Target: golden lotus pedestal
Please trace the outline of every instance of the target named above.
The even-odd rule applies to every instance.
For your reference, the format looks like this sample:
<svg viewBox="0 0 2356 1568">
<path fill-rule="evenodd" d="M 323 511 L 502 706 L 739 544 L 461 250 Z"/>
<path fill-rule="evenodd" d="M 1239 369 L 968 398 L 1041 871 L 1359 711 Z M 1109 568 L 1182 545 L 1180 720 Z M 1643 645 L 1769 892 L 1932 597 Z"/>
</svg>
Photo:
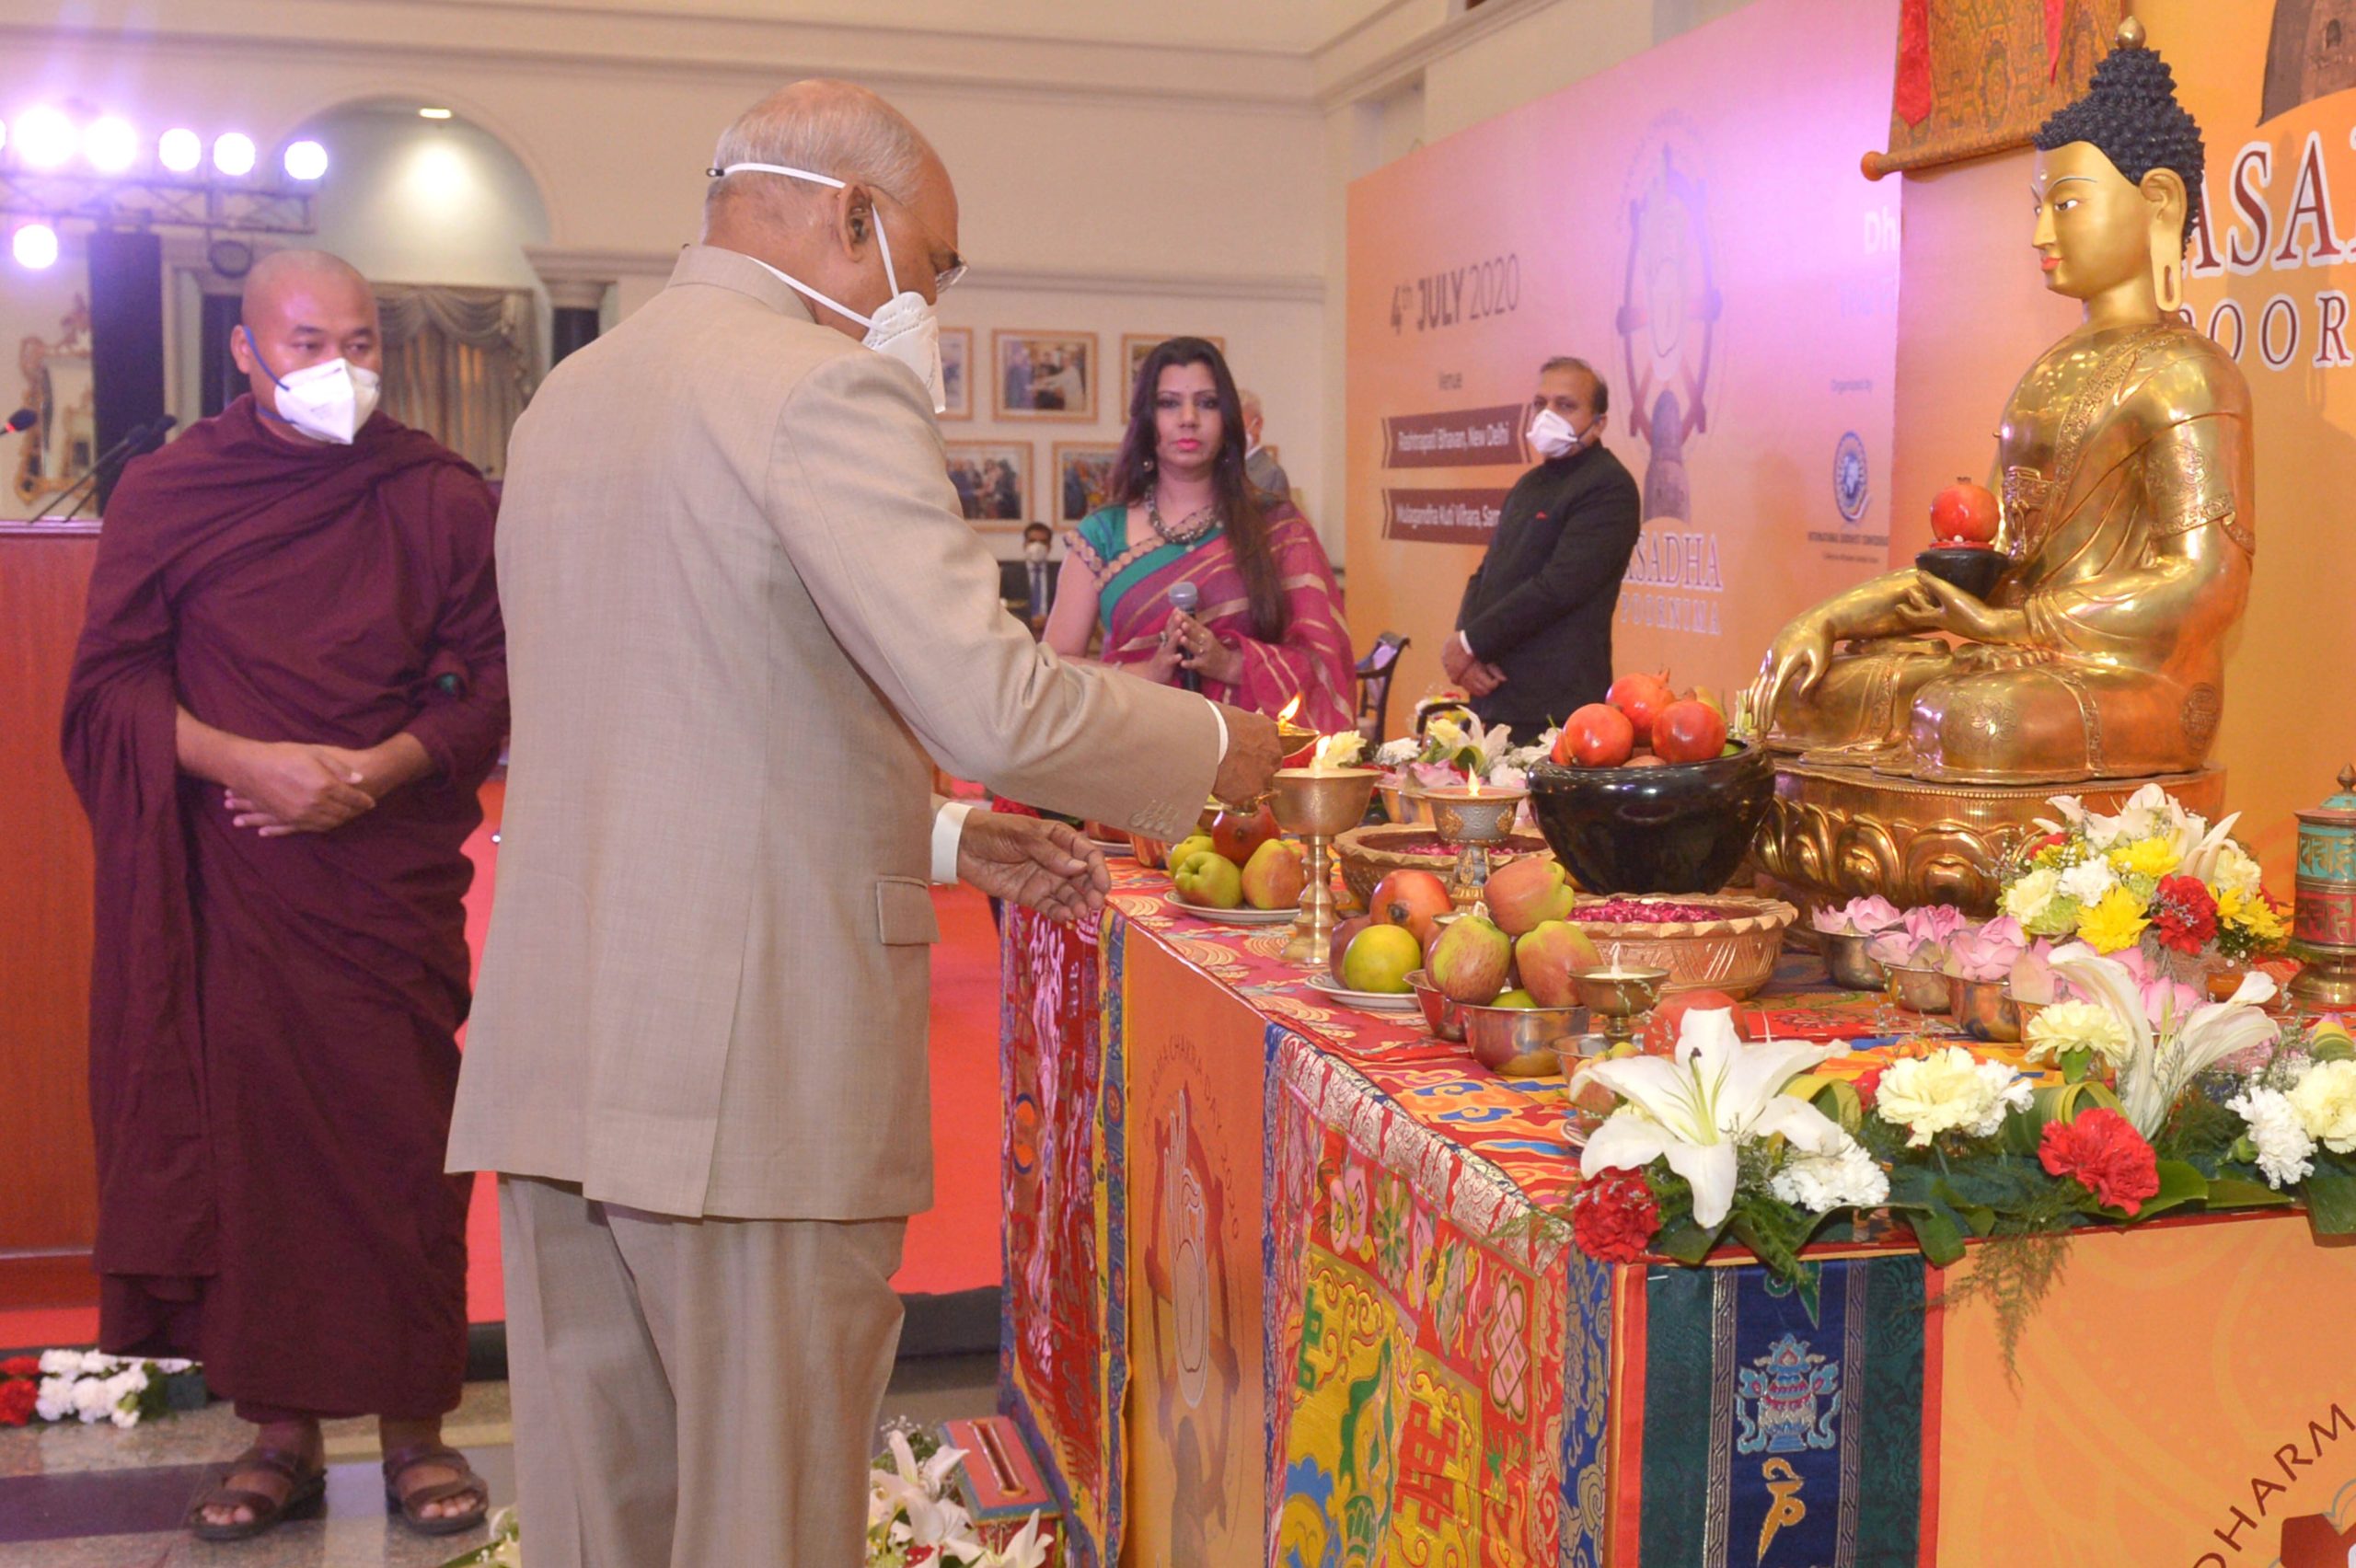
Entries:
<svg viewBox="0 0 2356 1568">
<path fill-rule="evenodd" d="M 2217 821 L 2223 814 L 2225 772 L 2213 767 L 2193 773 L 2056 784 L 1979 785 L 1928 782 L 1857 767 L 1806 761 L 1796 756 L 1778 759 L 1773 802 L 1754 845 L 1753 861 L 1779 895 L 1801 907 L 1804 917 L 1794 929 L 1805 933 L 1816 907 L 1876 894 L 1902 907 L 1951 903 L 1977 918 L 1995 915 L 2005 859 L 2039 833 L 2036 820 L 2056 818 L 2050 797 L 2074 793 L 2095 813 L 2114 813 L 2142 787 L 2156 783 L 2190 811 Z"/>
</svg>

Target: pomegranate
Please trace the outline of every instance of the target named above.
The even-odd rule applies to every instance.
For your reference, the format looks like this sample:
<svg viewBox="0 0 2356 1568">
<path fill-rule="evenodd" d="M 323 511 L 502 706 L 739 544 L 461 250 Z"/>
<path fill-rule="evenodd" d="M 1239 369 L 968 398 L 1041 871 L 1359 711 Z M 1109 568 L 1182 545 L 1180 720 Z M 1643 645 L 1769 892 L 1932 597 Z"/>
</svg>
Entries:
<svg viewBox="0 0 2356 1568">
<path fill-rule="evenodd" d="M 1622 676 L 1612 684 L 1605 700 L 1626 716 L 1632 725 L 1637 744 L 1649 744 L 1654 720 L 1659 711 L 1675 700 L 1675 693 L 1664 675 L 1638 673 Z"/>
<path fill-rule="evenodd" d="M 1586 767 L 1617 767 L 1626 763 L 1634 749 L 1635 734 L 1632 721 L 1618 709 L 1601 702 L 1584 706 L 1574 712 L 1565 725 L 1554 750 L 1554 759 L 1558 764 Z"/>
<path fill-rule="evenodd" d="M 2000 509 L 1995 496 L 1984 487 L 1960 477 L 1955 484 L 1938 492 L 1932 504 L 1931 518 L 1934 534 L 1938 541 L 1964 544 L 1987 544 L 1996 536 Z"/>
</svg>

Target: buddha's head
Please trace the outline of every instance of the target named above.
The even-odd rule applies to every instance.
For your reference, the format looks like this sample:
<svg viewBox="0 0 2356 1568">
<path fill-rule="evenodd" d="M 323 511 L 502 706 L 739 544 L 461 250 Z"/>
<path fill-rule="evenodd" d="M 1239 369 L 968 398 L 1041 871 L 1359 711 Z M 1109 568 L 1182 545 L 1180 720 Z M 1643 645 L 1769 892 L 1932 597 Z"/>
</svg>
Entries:
<svg viewBox="0 0 2356 1568">
<path fill-rule="evenodd" d="M 2110 301 L 2120 314 L 2151 317 L 2176 311 L 2181 301 L 2182 259 L 2202 200 L 2203 148 L 2199 125 L 2177 100 L 2172 75 L 2157 52 L 2142 45 L 2141 26 L 2131 20 L 2121 28 L 2119 44 L 2096 67 L 2086 94 L 2050 117 L 2034 136 L 2038 155 L 2034 188 L 2038 213 L 2033 242 L 2042 257 L 2049 290 L 2084 302 Z"/>
</svg>

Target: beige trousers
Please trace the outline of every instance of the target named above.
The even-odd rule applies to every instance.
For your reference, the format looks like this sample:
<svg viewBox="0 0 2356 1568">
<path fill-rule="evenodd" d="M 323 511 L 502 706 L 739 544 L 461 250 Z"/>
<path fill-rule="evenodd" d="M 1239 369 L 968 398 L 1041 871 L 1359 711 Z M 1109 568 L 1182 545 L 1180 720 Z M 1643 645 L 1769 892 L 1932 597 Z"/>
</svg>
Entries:
<svg viewBox="0 0 2356 1568">
<path fill-rule="evenodd" d="M 533 1568 L 839 1568 L 863 1561 L 868 1465 L 903 1316 L 889 1279 L 900 1261 L 906 1222 L 683 1220 L 588 1201 L 572 1185 L 502 1176 L 500 1193 L 519 1510 Z"/>
</svg>

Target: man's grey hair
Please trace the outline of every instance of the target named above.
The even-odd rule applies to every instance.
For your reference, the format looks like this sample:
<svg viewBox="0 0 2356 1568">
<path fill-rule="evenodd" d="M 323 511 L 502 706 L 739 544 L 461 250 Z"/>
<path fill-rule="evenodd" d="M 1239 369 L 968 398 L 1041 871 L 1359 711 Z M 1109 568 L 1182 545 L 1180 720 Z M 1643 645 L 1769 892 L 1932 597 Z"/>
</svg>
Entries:
<svg viewBox="0 0 2356 1568">
<path fill-rule="evenodd" d="M 1588 375 L 1594 389 L 1593 412 L 1599 416 L 1609 413 L 1609 387 L 1603 377 L 1585 360 L 1573 356 L 1556 356 L 1545 362 L 1539 372 L 1542 376 L 1560 371 L 1575 371 Z"/>
<path fill-rule="evenodd" d="M 1261 398 L 1256 392 L 1249 389 L 1239 389 L 1238 395 L 1241 410 L 1247 418 L 1263 414 L 1264 410 Z"/>
<path fill-rule="evenodd" d="M 916 127 L 880 96 L 853 84 L 814 78 L 791 85 L 749 109 L 720 137 L 712 167 L 721 170 L 738 163 L 766 163 L 791 167 L 874 188 L 905 205 L 913 202 L 925 162 L 937 155 Z M 707 200 L 719 200 L 744 180 L 780 181 L 781 177 L 750 172 L 716 179 Z M 803 186 L 812 194 L 825 188 Z"/>
</svg>

